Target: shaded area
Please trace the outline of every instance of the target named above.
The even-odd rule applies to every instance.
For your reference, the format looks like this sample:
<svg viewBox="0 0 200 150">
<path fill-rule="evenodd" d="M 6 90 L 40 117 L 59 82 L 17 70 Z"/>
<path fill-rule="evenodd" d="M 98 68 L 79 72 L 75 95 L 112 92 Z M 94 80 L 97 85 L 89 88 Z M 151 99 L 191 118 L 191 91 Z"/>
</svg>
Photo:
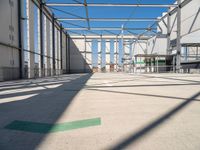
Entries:
<svg viewBox="0 0 200 150">
<path fill-rule="evenodd" d="M 1 91 L 13 90 L 16 89 L 16 90 L 23 89 L 27 89 L 37 87 L 42 87 L 46 88 L 45 86 L 53 85 L 57 84 L 61 84 L 64 83 L 69 82 L 76 79 L 77 78 L 78 78 L 81 76 L 73 78 L 67 79 L 60 79 L 60 78 L 52 80 L 49 80 L 45 81 L 47 80 L 36 82 L 31 82 L 24 84 L 18 85 L 14 85 L 1 87 L 0 91 L 0 95 L 1 95 Z M 5 95 L 4 93 L 3 95 Z"/>
<path fill-rule="evenodd" d="M 200 95 L 200 92 L 197 92 L 196 94 L 191 97 L 187 99 L 183 102 L 175 107 L 171 110 L 163 115 L 159 118 L 149 124 L 143 128 L 125 139 L 120 143 L 110 148 L 110 149 L 114 150 L 118 150 L 126 148 L 130 145 L 134 144 L 135 142 L 139 140 L 146 135 L 154 130 L 159 126 L 160 126 L 167 121 L 173 116 L 175 115 L 181 110 L 188 105 L 196 98 Z"/>
<path fill-rule="evenodd" d="M 36 149 L 47 135 L 43 134 L 29 133 L 19 131 L 9 130 L 4 129 L 5 126 L 15 120 L 29 121 L 34 122 L 40 122 L 44 123 L 55 124 L 57 121 L 67 109 L 70 105 L 76 95 L 81 90 L 92 74 L 83 74 L 78 76 L 74 79 L 63 84 L 57 88 L 26 92 L 13 94 L 7 96 L 25 95 L 29 93 L 38 93 L 38 95 L 24 100 L 9 102 L 4 103 L 0 104 L 0 149 L 8 150 L 13 148 L 17 150 L 30 149 Z M 70 92 L 64 91 L 65 88 L 76 88 L 76 91 Z M 63 81 L 68 79 L 67 77 L 62 79 Z M 11 142 L 12 145 L 7 143 Z M 65 120 L 68 121 L 70 120 Z"/>
<path fill-rule="evenodd" d="M 84 47 L 83 49 L 79 49 L 76 45 L 72 39 L 70 39 L 70 73 L 91 73 L 92 71 L 92 70 L 87 62 L 88 61 L 86 56 L 87 52 L 82 50 L 84 50 Z"/>
<path fill-rule="evenodd" d="M 50 77 L 41 78 L 35 79 L 24 80 L 20 80 L 9 82 L 11 81 L 5 82 L 0 82 L 0 91 L 12 89 L 16 89 L 29 87 L 36 86 L 39 84 L 43 84 L 47 85 L 53 83 L 53 84 L 56 83 L 61 82 L 66 83 L 64 82 L 70 81 L 79 77 L 81 76 L 76 74 L 75 74 L 74 73 L 72 78 L 70 75 L 66 75 Z M 66 76 L 67 77 L 67 81 L 66 78 Z"/>
</svg>

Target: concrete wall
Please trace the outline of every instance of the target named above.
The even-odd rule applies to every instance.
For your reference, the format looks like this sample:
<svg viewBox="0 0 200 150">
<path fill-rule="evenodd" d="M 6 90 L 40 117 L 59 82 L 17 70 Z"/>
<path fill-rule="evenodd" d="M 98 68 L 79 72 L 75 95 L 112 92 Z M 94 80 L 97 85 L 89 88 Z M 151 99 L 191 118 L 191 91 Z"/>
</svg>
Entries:
<svg viewBox="0 0 200 150">
<path fill-rule="evenodd" d="M 137 41 L 132 44 L 133 46 L 133 55 L 141 54 L 145 54 L 145 52 L 147 49 L 147 42 L 145 41 L 140 40 L 138 41 Z"/>
<path fill-rule="evenodd" d="M 84 38 L 75 38 L 70 40 L 70 68 L 71 72 L 85 72 L 84 69 L 85 65 L 87 73 L 88 71 L 90 72 L 92 68 L 92 41 L 94 40 L 90 39 L 87 39 L 87 36 L 86 39 L 86 44 Z M 104 57 L 105 57 L 105 66 L 106 70 L 104 71 L 110 71 L 110 67 L 111 49 L 111 39 L 103 38 L 101 44 L 101 40 L 100 38 L 98 39 L 97 37 L 97 46 L 96 44 L 98 51 L 98 67 L 100 72 L 102 66 L 101 63 L 102 63 L 101 58 Z M 114 50 L 113 58 L 114 56 L 115 69 L 117 69 L 117 67 L 116 63 L 118 63 L 119 56 L 118 55 L 119 47 L 119 43 L 115 41 L 117 40 L 115 39 L 113 39 L 114 43 L 113 47 L 112 47 Z M 101 48 L 102 46 L 102 49 L 105 45 L 105 55 L 102 55 Z M 125 48 L 127 52 L 128 54 L 130 51 L 131 50 L 127 47 Z"/>
<path fill-rule="evenodd" d="M 140 41 L 135 41 L 132 46 L 133 52 L 132 50 L 133 56 L 134 56 L 138 54 L 145 54 L 147 51 L 147 41 L 145 40 L 138 40 Z M 135 64 L 135 67 L 138 68 L 146 66 L 144 64 L 144 59 L 146 58 L 140 58 L 142 57 L 138 58 L 134 57 L 133 59 Z M 144 69 L 140 70 L 136 70 L 137 72 L 140 71 L 144 72 Z"/>
<path fill-rule="evenodd" d="M 11 1 L 5 0 L 1 0 L 0 3 L 0 21 L 1 19 L 0 26 L 0 44 L 1 42 L 0 46 L 0 81 L 4 80 L 8 80 L 15 79 L 19 78 L 19 50 L 15 48 L 11 48 L 7 46 L 3 46 L 2 43 L 12 45 L 18 48 L 18 42 L 19 44 L 18 37 L 18 1 L 14 0 L 9 0 Z"/>
<path fill-rule="evenodd" d="M 153 37 L 147 41 L 147 54 L 161 54 L 165 55 L 167 51 L 167 38 L 163 38 L 158 36 L 155 36 Z"/>
<path fill-rule="evenodd" d="M 199 36 L 200 38 L 200 1 L 198 0 L 192 0 L 192 1 L 188 3 L 188 4 L 181 8 L 181 44 L 194 43 L 200 43 Z M 166 17 L 161 21 L 158 23 L 160 27 L 157 28 L 158 33 L 165 35 L 167 34 L 167 28 L 164 22 L 167 24 L 169 21 L 170 37 L 171 45 L 171 49 L 175 49 L 176 49 L 176 45 L 174 48 L 172 48 L 174 41 L 176 44 L 177 32 L 177 14 L 175 11 L 175 13 L 168 17 Z M 167 37 L 165 38 L 163 37 L 161 38 L 157 36 L 148 40 L 148 44 L 147 48 L 148 50 L 148 54 L 155 53 L 162 54 L 166 54 L 167 50 Z M 164 12 L 162 16 L 164 16 L 167 14 L 165 13 Z M 188 48 L 192 51 L 193 48 Z M 174 9 L 172 8 L 170 8 L 170 11 Z"/>
<path fill-rule="evenodd" d="M 199 36 L 200 38 L 200 1 L 198 0 L 192 0 L 191 2 L 186 5 L 186 6 L 181 9 L 181 21 L 182 19 L 181 26 L 181 34 L 182 38 L 181 39 L 181 43 L 200 43 Z"/>
<path fill-rule="evenodd" d="M 182 8 L 181 9 L 181 43 L 187 43 L 200 42 L 195 38 L 200 36 L 200 31 L 199 33 L 200 27 L 200 23 L 199 25 L 200 19 L 200 1 L 198 0 L 193 0 L 190 2 Z M 174 13 L 174 14 L 170 16 L 170 24 L 171 32 L 170 39 L 172 40 L 176 39 L 177 24 L 176 15 L 178 13 Z M 172 8 L 171 9 L 172 11 Z"/>
<path fill-rule="evenodd" d="M 168 21 L 168 17 L 165 17 L 162 21 L 158 22 L 159 27 L 158 25 L 157 27 L 157 31 L 158 33 L 167 34 L 167 28 L 165 24 L 166 22 L 166 25 Z M 160 19 L 168 13 L 166 12 L 162 13 L 162 16 L 160 17 L 157 18 Z"/>
<path fill-rule="evenodd" d="M 181 9 L 181 44 L 184 45 L 191 44 L 189 45 L 200 43 L 199 36 L 200 38 L 200 1 L 198 0 L 193 0 L 190 2 L 182 8 Z M 175 41 L 176 40 L 177 22 L 176 17 L 176 13 L 175 13 L 170 17 L 171 27 L 170 25 L 171 31 L 170 40 L 173 41 L 173 40 Z M 198 49 L 200 48 L 192 47 L 188 47 L 187 49 L 183 47 L 182 48 L 181 54 L 182 56 L 187 55 L 198 56 L 199 54 Z M 186 58 L 182 57 L 181 60 L 183 62 L 187 60 L 187 61 L 191 61 L 198 60 L 200 59 L 195 57 Z M 176 47 L 172 48 L 172 49 L 176 50 Z"/>
<path fill-rule="evenodd" d="M 83 39 L 70 39 L 70 73 L 76 73 L 91 72 L 91 63 L 92 65 L 91 56 L 91 47 L 90 43 L 86 43 L 86 50 L 85 47 L 85 40 Z M 87 51 L 86 53 L 84 52 Z M 86 55 L 86 60 L 85 58 Z"/>
<path fill-rule="evenodd" d="M 51 17 L 44 12 L 42 17 L 43 21 L 42 29 L 44 33 L 40 33 L 40 12 L 37 6 L 37 2 L 33 3 L 32 0 L 22 0 L 21 7 L 25 11 L 22 11 L 25 19 L 23 24 L 25 29 L 24 34 L 24 47 L 25 59 L 24 64 L 25 64 L 24 73 L 25 78 L 31 78 L 48 76 L 53 75 L 53 42 L 55 42 L 56 72 L 56 74 L 61 74 L 61 69 L 67 70 L 66 59 L 66 38 L 64 33 L 62 33 L 63 40 L 62 41 L 62 60 L 63 68 L 61 68 L 61 58 L 60 31 L 60 27 L 55 23 L 55 39 L 56 40 L 52 41 L 52 21 Z M 6 80 L 19 79 L 20 77 L 20 50 L 18 49 L 19 45 L 19 41 L 18 26 L 19 25 L 18 18 L 18 0 L 1 0 L 0 3 L 0 55 L 0 81 Z M 40 40 L 41 34 L 43 38 L 44 62 L 44 70 L 41 69 L 41 38 Z M 25 7 L 23 6 L 25 3 Z"/>
</svg>

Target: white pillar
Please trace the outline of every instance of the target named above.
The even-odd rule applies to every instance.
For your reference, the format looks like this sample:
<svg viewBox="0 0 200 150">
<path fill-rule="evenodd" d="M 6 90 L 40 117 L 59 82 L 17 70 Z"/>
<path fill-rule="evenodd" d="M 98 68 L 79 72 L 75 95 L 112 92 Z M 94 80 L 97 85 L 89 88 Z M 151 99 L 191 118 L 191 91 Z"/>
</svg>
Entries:
<svg viewBox="0 0 200 150">
<path fill-rule="evenodd" d="M 110 70 L 110 40 L 106 40 L 105 46 L 106 58 L 105 56 L 106 60 L 106 62 L 105 60 L 106 64 L 106 72 Z"/>
<path fill-rule="evenodd" d="M 37 9 L 37 22 L 38 28 L 37 26 L 38 36 L 38 46 L 37 50 L 38 48 L 38 53 L 42 52 L 41 51 L 41 45 L 40 47 L 41 43 L 41 39 L 40 41 L 41 35 L 43 33 L 40 33 L 40 11 L 41 10 Z M 41 77 L 41 58 L 39 55 L 38 60 L 38 65 L 39 77 Z"/>
<path fill-rule="evenodd" d="M 47 19 L 45 15 L 43 15 L 44 18 L 43 33 L 44 31 L 43 36 L 44 34 L 43 38 L 44 42 L 43 43 L 43 47 L 44 53 L 43 51 L 44 57 L 43 56 L 44 61 L 44 72 L 46 77 L 47 75 L 47 57 L 44 56 L 47 56 Z"/>
<path fill-rule="evenodd" d="M 51 48 L 50 48 L 52 44 L 50 43 L 51 39 L 50 32 L 51 34 L 50 30 L 51 32 L 50 28 L 50 24 L 51 24 L 49 20 L 47 18 L 46 21 L 46 54 L 44 55 L 47 55 L 46 60 L 45 64 L 46 62 L 46 75 L 49 76 L 50 76 L 50 67 L 51 69 L 50 62 L 50 57 L 49 59 L 50 55 L 50 52 Z"/>
<path fill-rule="evenodd" d="M 26 2 L 27 2 L 26 8 L 28 20 L 27 21 L 27 46 L 29 51 L 30 51 L 33 52 L 34 52 L 34 25 L 34 5 L 32 1 L 27 0 Z M 30 52 L 28 54 L 28 76 L 29 78 L 33 78 L 34 76 L 34 53 L 30 53 Z"/>
<path fill-rule="evenodd" d="M 52 41 L 53 43 L 52 38 L 52 23 L 50 23 L 50 65 L 51 75 L 53 75 L 53 50 Z"/>
</svg>

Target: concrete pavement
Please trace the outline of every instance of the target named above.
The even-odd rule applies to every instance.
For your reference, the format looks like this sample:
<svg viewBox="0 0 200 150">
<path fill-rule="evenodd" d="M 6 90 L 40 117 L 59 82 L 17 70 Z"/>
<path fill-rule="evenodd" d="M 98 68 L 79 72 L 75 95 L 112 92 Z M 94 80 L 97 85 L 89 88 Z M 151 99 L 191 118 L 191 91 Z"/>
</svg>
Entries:
<svg viewBox="0 0 200 150">
<path fill-rule="evenodd" d="M 47 78 L 41 79 L 6 82 L 0 83 L 0 149 L 5 150 L 11 150 L 15 149 L 19 150 L 28 149 L 51 150 L 90 150 L 113 149 L 160 150 L 200 150 L 200 74 L 140 74 L 106 73 L 96 73 L 94 74 L 83 74 L 65 75 L 55 78 Z M 87 119 L 100 118 L 101 124 L 96 126 L 92 126 L 59 132 L 51 133 L 39 133 L 26 131 L 6 129 L 5 126 L 10 125 L 14 120 L 51 124 L 51 125 Z"/>
</svg>

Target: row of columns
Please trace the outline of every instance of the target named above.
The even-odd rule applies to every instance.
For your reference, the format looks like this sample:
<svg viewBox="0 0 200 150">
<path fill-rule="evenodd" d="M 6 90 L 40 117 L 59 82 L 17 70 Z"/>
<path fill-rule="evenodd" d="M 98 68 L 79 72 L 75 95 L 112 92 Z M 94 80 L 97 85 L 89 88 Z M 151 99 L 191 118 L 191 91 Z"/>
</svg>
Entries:
<svg viewBox="0 0 200 150">
<path fill-rule="evenodd" d="M 110 65 L 113 64 L 114 64 L 115 68 L 113 69 L 116 70 L 119 68 L 119 40 L 117 36 L 116 39 L 113 39 L 113 47 L 111 47 L 110 39 L 105 39 L 105 42 L 102 37 L 101 35 L 99 39 L 97 39 L 97 44 L 98 50 L 97 55 L 98 61 L 97 59 L 98 64 L 98 68 L 103 69 L 105 66 L 106 70 L 109 70 Z M 84 49 L 84 58 L 88 64 L 92 64 L 92 54 L 91 56 L 93 49 L 92 51 L 92 46 L 88 47 L 87 44 L 92 45 L 92 39 L 91 41 L 87 40 L 87 38 L 85 35 L 84 40 L 85 44 Z M 114 52 L 113 53 L 113 58 L 111 58 L 111 48 L 112 48 Z M 111 62 L 111 59 L 115 60 L 113 61 L 115 62 Z M 91 60 L 91 62 L 87 62 L 90 60 Z"/>
<path fill-rule="evenodd" d="M 131 65 L 132 61 L 133 54 L 132 49 L 132 44 L 123 44 L 124 43 L 121 39 L 121 38 L 116 37 L 116 39 L 113 39 L 113 44 L 111 44 L 111 40 L 109 39 L 105 39 L 105 42 L 101 36 L 100 35 L 100 39 L 97 39 L 98 54 L 96 51 L 98 60 L 98 68 L 102 69 L 103 67 L 103 70 L 105 66 L 106 71 L 109 70 L 111 65 L 115 65 L 113 69 L 117 71 L 119 68 L 120 65 L 123 72 L 124 71 L 128 71 L 124 68 L 130 69 L 130 67 L 128 67 L 128 64 Z M 85 43 L 84 56 L 85 60 L 90 60 L 92 61 L 87 63 L 90 64 L 92 64 L 93 60 L 92 59 L 92 46 L 91 47 L 85 46 L 88 44 L 92 45 L 91 42 L 92 44 L 92 40 L 87 40 L 87 37 L 84 38 Z M 127 60 L 125 65 L 124 65 L 121 59 L 123 58 L 126 57 L 128 58 L 128 63 Z M 111 49 L 113 49 L 113 56 L 111 56 Z M 118 45 L 120 45 L 121 43 L 121 46 Z M 126 65 L 127 67 L 124 66 Z M 111 61 L 112 59 L 112 63 Z M 119 56 L 120 55 L 122 56 Z"/>
<path fill-rule="evenodd" d="M 23 4 L 22 0 L 18 0 L 20 1 L 20 13 L 21 11 L 20 18 L 20 23 L 21 21 L 20 27 L 22 31 L 24 20 L 26 23 L 27 30 L 26 37 L 25 33 L 20 35 L 22 40 L 23 39 L 25 35 L 26 39 L 27 45 L 26 49 L 22 46 L 21 55 L 21 78 L 24 78 L 26 76 L 29 78 L 48 76 L 52 75 L 61 74 L 62 72 L 62 46 L 63 38 L 62 40 L 63 29 L 61 25 L 57 27 L 54 15 L 49 16 L 45 13 L 44 6 L 43 2 L 38 5 L 35 1 L 26 0 L 26 21 L 22 17 L 23 8 Z M 22 59 L 24 56 L 24 50 L 26 51 L 28 58 L 28 66 L 27 70 L 25 68 L 22 64 L 24 64 L 24 59 Z M 38 68 L 36 68 L 35 63 L 35 56 L 39 57 L 38 58 Z M 34 17 L 37 17 L 37 26 L 38 27 L 35 27 L 36 23 L 35 22 Z M 33 7 L 37 7 L 37 12 L 35 12 Z M 23 42 L 21 39 L 20 43 L 24 46 Z M 36 32 L 38 32 L 35 38 L 34 36 Z M 38 48 L 38 52 L 34 51 Z M 37 31 L 35 31 L 36 28 L 37 28 Z M 25 70 L 27 71 L 26 73 Z"/>
</svg>

